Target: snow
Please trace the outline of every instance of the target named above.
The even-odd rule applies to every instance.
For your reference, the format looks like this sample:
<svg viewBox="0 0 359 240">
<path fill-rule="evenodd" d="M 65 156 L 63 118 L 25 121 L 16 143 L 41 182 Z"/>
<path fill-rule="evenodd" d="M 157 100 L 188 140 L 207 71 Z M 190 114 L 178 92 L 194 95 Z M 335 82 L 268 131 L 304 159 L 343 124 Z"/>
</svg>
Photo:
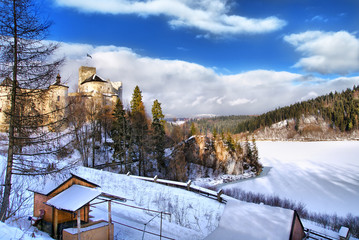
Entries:
<svg viewBox="0 0 359 240">
<path fill-rule="evenodd" d="M 54 197 L 47 201 L 46 204 L 54 207 L 58 209 L 71 211 L 73 212 L 79 209 L 86 204 L 90 202 L 102 193 L 97 189 L 95 189 L 75 184 L 70 187 Z"/>
<path fill-rule="evenodd" d="M 348 234 L 349 230 L 347 227 L 343 227 L 343 225 L 340 229 L 339 233 L 339 237 L 343 237 L 346 238 Z"/>
<path fill-rule="evenodd" d="M 103 227 L 108 225 L 108 222 L 99 222 L 99 223 L 86 227 L 81 227 L 80 232 L 82 232 L 89 231 L 94 229 Z M 78 229 L 76 228 L 68 228 L 63 230 L 71 234 L 76 234 L 78 233 Z"/>
<path fill-rule="evenodd" d="M 353 141 L 310 142 L 262 142 L 258 141 L 257 146 L 259 150 L 260 161 L 267 167 L 272 167 L 266 176 L 247 180 L 231 184 L 222 185 L 222 188 L 240 188 L 241 190 L 270 195 L 275 195 L 295 201 L 304 203 L 309 211 L 332 214 L 336 213 L 341 216 L 345 216 L 349 213 L 355 215 L 359 215 L 359 207 L 358 203 L 359 195 L 359 141 Z"/>
<path fill-rule="evenodd" d="M 240 239 L 261 240 L 286 240 L 290 238 L 291 228 L 293 219 L 294 211 L 292 210 L 269 206 L 243 202 L 236 200 L 229 200 L 227 203 L 220 221 L 219 226 L 215 231 L 205 238 L 205 240 L 215 240 L 219 239 L 228 240 Z"/>
<path fill-rule="evenodd" d="M 32 240 L 35 238 L 38 240 L 49 240 L 54 239 L 50 237 L 45 233 L 41 232 L 31 227 L 31 231 L 30 232 L 28 228 L 24 231 L 17 227 L 14 227 L 1 222 L 0 223 L 0 240 L 13 240 L 17 239 L 28 240 Z"/>
<path fill-rule="evenodd" d="M 336 212 L 341 215 L 351 214 L 359 216 L 359 207 L 357 203 L 359 196 L 359 162 L 356 158 L 359 154 L 359 142 L 263 142 L 257 141 L 262 164 L 270 169 L 267 175 L 260 177 L 221 186 L 225 188 L 239 188 L 243 190 L 267 194 L 275 194 L 281 197 L 303 202 L 310 211 L 328 213 Z M 217 201 L 189 191 L 152 182 L 145 181 L 121 174 L 117 174 L 83 167 L 79 167 L 72 170 L 73 174 L 99 185 L 104 192 L 129 199 L 125 204 L 171 213 L 171 219 L 167 215 L 163 219 L 163 235 L 177 239 L 203 239 L 218 226 L 226 205 Z M 112 217 L 114 221 L 129 225 L 143 230 L 147 222 L 146 231 L 159 233 L 161 218 L 154 213 L 121 205 L 112 204 Z M 37 185 L 45 191 L 49 191 L 70 177 L 69 173 L 39 177 L 13 176 L 13 184 L 23 183 L 24 187 Z M 23 234 L 23 239 L 28 239 L 35 230 L 29 227 L 30 222 L 20 223 L 21 228 L 15 228 L 5 224 L 0 225 L 0 240 L 7 239 L 19 239 Z M 141 239 L 144 233 L 115 223 L 115 239 Z M 244 203 L 241 214 L 249 214 L 248 218 L 251 222 L 258 221 L 260 212 L 255 210 L 265 206 Z M 107 204 L 103 203 L 90 207 L 95 220 L 107 220 Z M 4 177 L 2 172 L 6 165 L 6 158 L 0 154 L 0 177 Z M 28 192 L 30 205 L 26 210 L 32 214 L 33 193 Z M 46 234 L 42 235 L 38 232 L 35 239 L 49 239 Z M 314 224 L 303 221 L 304 227 L 315 228 Z M 159 238 L 145 233 L 145 239 L 157 239 Z M 73 162 L 79 155 L 75 152 L 72 158 Z M 278 213 L 278 220 L 286 213 Z M 247 221 L 242 221 L 238 226 L 245 225 Z M 316 227 L 317 231 L 323 231 L 323 228 Z M 253 206 L 252 215 L 248 212 Z"/>
</svg>

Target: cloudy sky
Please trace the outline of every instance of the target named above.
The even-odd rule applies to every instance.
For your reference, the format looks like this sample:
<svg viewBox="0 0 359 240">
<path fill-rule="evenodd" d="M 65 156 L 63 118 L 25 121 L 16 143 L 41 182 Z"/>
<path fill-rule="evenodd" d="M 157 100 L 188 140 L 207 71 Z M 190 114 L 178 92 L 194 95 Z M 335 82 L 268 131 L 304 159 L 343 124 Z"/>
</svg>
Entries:
<svg viewBox="0 0 359 240">
<path fill-rule="evenodd" d="M 60 73 L 74 92 L 78 79 L 78 69 L 80 65 L 94 66 L 101 77 L 115 81 L 123 81 L 124 104 L 129 104 L 135 85 L 140 86 L 148 113 L 154 100 L 159 99 L 166 117 L 187 117 L 210 114 L 219 115 L 257 114 L 334 91 L 339 91 L 359 84 L 359 1 L 355 0 L 100 0 L 43 0 L 43 12 L 54 22 L 48 39 L 62 43 L 58 56 L 65 56 L 67 60 Z M 85 55 L 91 54 L 92 59 Z"/>
</svg>

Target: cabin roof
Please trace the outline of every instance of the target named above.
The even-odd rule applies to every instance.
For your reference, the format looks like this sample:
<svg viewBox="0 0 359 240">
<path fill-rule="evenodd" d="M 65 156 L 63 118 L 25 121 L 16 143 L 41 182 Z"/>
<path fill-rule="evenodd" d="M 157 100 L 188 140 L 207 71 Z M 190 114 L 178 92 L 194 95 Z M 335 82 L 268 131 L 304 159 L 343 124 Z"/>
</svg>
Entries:
<svg viewBox="0 0 359 240">
<path fill-rule="evenodd" d="M 100 195 L 101 195 L 102 192 L 98 189 L 91 188 L 75 184 L 70 187 L 49 200 L 45 203 L 48 205 L 56 208 L 56 209 L 74 212 L 81 208 L 93 200 Z"/>
<path fill-rule="evenodd" d="M 293 210 L 250 203 L 234 200 L 229 200 L 227 203 L 220 221 L 218 228 L 205 238 L 205 240 L 222 239 L 236 239 L 259 240 L 263 239 L 274 240 L 287 240 L 290 238 L 294 214 Z"/>
<path fill-rule="evenodd" d="M 95 187 L 100 187 L 100 186 L 87 180 L 76 175 L 71 173 L 71 175 L 64 181 L 61 179 L 56 179 L 52 181 L 48 182 L 45 184 L 33 186 L 27 190 L 47 196 L 49 195 L 57 189 L 59 188 L 68 182 L 70 179 L 75 178 L 92 185 Z"/>
</svg>

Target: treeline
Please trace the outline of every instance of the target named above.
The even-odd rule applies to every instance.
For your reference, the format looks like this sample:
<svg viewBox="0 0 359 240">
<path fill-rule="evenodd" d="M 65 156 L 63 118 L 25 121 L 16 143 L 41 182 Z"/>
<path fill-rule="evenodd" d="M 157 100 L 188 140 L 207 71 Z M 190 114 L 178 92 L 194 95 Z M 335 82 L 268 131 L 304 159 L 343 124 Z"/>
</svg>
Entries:
<svg viewBox="0 0 359 240">
<path fill-rule="evenodd" d="M 332 92 L 326 95 L 315 98 L 310 100 L 297 103 L 283 108 L 279 108 L 243 122 L 238 123 L 234 133 L 239 133 L 247 131 L 253 132 L 255 130 L 266 126 L 270 126 L 274 123 L 282 121 L 286 119 L 294 119 L 296 123 L 295 127 L 297 131 L 300 118 L 303 116 L 313 115 L 321 117 L 326 121 L 328 121 L 333 129 L 337 129 L 343 132 L 358 129 L 359 125 L 358 117 L 359 111 L 359 104 L 358 93 L 359 87 L 354 85 L 353 89 L 348 89 L 340 93 L 336 92 Z"/>
<path fill-rule="evenodd" d="M 189 125 L 194 124 L 198 130 L 199 133 L 204 135 L 210 133 L 235 133 L 239 123 L 241 123 L 247 121 L 254 118 L 254 116 L 242 115 L 236 116 L 232 115 L 230 116 L 219 116 L 208 118 L 192 119 L 189 121 Z"/>
</svg>

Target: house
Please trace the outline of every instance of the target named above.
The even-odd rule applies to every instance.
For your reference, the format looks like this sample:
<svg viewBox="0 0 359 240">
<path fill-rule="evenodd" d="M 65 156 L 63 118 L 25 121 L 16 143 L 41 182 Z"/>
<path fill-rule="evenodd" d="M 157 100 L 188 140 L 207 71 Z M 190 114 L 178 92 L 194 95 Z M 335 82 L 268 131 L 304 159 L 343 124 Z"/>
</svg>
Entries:
<svg viewBox="0 0 359 240">
<path fill-rule="evenodd" d="M 76 239 L 79 234 L 82 239 L 87 239 L 86 236 L 98 236 L 97 239 L 113 239 L 113 225 L 111 221 L 111 200 L 115 199 L 125 201 L 125 199 L 106 194 L 102 192 L 99 186 L 84 179 L 78 176 L 72 174 L 69 178 L 60 184 L 52 182 L 41 188 L 35 189 L 30 189 L 34 194 L 34 209 L 33 214 L 35 221 L 33 222 L 39 229 L 48 233 L 56 239 L 70 240 Z M 104 201 L 108 201 L 109 221 L 107 222 L 103 220 L 95 222 L 92 222 L 90 218 L 90 202 L 99 197 Z"/>
<path fill-rule="evenodd" d="M 301 240 L 305 237 L 304 228 L 296 211 L 291 210 L 278 207 L 273 207 L 260 204 L 248 203 L 233 199 L 229 199 L 223 213 L 218 227 L 210 234 L 204 240 L 217 240 L 215 239 L 228 240 L 242 239 L 249 240 Z"/>
</svg>

